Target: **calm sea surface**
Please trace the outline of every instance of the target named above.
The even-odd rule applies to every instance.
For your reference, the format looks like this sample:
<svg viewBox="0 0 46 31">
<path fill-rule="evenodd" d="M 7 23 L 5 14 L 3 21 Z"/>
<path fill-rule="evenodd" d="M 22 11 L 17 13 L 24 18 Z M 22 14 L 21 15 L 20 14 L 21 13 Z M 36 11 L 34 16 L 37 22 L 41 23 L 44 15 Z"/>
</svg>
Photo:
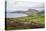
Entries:
<svg viewBox="0 0 46 31">
<path fill-rule="evenodd" d="M 6 16 L 6 18 L 14 18 L 19 17 L 28 16 L 26 14 L 22 13 L 7 13 Z"/>
</svg>

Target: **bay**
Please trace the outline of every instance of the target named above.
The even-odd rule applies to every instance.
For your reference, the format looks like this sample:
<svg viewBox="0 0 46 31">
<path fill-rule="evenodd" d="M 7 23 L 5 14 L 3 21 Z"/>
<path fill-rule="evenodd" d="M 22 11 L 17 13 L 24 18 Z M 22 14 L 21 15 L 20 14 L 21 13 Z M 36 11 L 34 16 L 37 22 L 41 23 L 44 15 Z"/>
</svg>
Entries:
<svg viewBox="0 0 46 31">
<path fill-rule="evenodd" d="M 9 13 L 9 12 L 6 14 L 6 18 L 14 18 L 21 17 L 28 16 L 26 14 L 22 13 Z"/>
</svg>

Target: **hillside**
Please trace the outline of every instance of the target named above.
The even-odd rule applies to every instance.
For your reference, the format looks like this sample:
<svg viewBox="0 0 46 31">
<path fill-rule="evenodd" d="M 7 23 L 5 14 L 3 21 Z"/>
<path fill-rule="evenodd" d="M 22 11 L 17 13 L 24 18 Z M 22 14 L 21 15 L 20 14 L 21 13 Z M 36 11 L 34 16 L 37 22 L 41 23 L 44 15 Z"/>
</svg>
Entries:
<svg viewBox="0 0 46 31">
<path fill-rule="evenodd" d="M 24 11 L 20 12 L 22 11 L 18 11 L 16 12 L 21 13 L 26 12 L 24 13 L 28 15 L 28 16 L 16 18 L 6 18 L 7 23 L 6 21 L 7 25 L 6 27 L 8 27 L 5 29 L 10 30 L 23 29 L 29 29 L 40 28 L 44 28 L 45 26 L 45 16 L 41 16 L 44 15 L 44 10 L 39 12 L 36 10 L 32 9 L 28 9 L 28 11 Z"/>
<path fill-rule="evenodd" d="M 29 29 L 40 28 L 44 28 L 45 22 L 44 24 L 45 20 L 44 22 L 44 16 L 40 16 L 36 15 L 37 16 L 32 15 L 34 16 L 29 16 L 16 18 L 6 18 L 7 20 L 6 19 L 7 23 L 7 27 L 6 25 L 7 29 L 7 30 L 11 30 L 18 29 Z"/>
</svg>

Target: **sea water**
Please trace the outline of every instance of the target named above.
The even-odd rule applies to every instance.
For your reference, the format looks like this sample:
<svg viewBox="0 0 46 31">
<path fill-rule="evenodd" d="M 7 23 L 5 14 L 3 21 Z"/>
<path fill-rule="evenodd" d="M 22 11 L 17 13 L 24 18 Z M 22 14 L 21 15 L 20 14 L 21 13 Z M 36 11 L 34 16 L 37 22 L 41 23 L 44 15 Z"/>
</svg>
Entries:
<svg viewBox="0 0 46 31">
<path fill-rule="evenodd" d="M 26 14 L 22 13 L 8 13 L 10 12 L 6 13 L 6 18 L 12 18 L 21 17 L 28 16 Z"/>
</svg>

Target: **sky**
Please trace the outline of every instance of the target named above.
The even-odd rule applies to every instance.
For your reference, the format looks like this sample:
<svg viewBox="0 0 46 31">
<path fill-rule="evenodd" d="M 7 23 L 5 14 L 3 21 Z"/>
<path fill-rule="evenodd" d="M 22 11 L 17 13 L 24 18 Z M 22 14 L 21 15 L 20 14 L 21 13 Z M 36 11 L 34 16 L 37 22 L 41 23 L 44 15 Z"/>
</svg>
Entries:
<svg viewBox="0 0 46 31">
<path fill-rule="evenodd" d="M 7 11 L 11 11 L 22 10 L 26 11 L 27 9 L 32 8 L 43 8 L 44 6 L 44 0 L 6 0 L 7 2 Z"/>
</svg>

